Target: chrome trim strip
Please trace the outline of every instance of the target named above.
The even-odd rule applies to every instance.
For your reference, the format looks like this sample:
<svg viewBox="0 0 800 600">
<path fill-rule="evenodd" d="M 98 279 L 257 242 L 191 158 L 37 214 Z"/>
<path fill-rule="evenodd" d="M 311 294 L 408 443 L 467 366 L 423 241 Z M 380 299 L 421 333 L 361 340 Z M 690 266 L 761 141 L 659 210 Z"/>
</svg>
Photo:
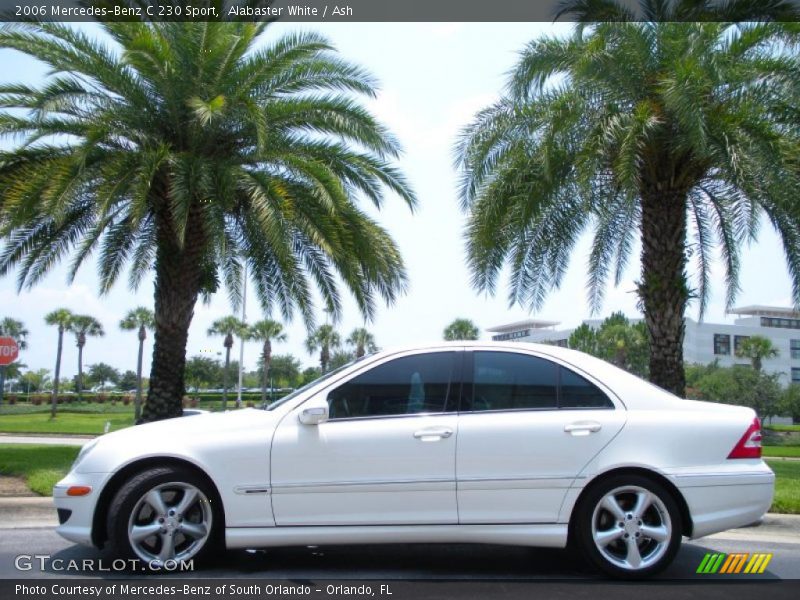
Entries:
<svg viewBox="0 0 800 600">
<path fill-rule="evenodd" d="M 241 495 L 260 494 L 270 494 L 270 488 L 271 487 L 259 484 L 254 485 L 248 485 L 238 486 L 234 487 L 234 492 Z"/>
</svg>

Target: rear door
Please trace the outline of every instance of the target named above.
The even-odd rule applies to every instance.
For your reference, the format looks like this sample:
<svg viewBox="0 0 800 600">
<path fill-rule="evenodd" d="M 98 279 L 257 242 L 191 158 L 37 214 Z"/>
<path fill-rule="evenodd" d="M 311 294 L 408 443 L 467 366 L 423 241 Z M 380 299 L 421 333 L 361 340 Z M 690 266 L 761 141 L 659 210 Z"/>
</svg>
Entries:
<svg viewBox="0 0 800 600">
<path fill-rule="evenodd" d="M 603 390 L 585 374 L 542 356 L 508 350 L 486 351 L 466 351 L 466 377 L 460 413 L 456 465 L 457 493 L 460 523 L 548 523 L 557 521 L 560 507 L 568 489 L 587 463 L 619 432 L 625 421 L 625 409 L 616 405 Z"/>
</svg>

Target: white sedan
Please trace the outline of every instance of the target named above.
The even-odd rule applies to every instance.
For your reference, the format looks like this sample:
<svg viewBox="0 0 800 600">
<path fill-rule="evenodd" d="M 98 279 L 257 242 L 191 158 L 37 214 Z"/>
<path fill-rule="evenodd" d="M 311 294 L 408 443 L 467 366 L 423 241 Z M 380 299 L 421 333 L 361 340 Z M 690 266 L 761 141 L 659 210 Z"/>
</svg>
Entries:
<svg viewBox="0 0 800 600">
<path fill-rule="evenodd" d="M 760 423 L 751 409 L 681 399 L 602 361 L 572 350 L 545 345 L 460 342 L 381 352 L 345 366 L 267 407 L 157 422 L 105 435 L 86 445 L 67 476 L 53 489 L 63 538 L 110 549 L 113 554 L 159 568 L 171 561 L 199 560 L 218 549 L 330 544 L 463 542 L 562 547 L 574 542 L 593 565 L 611 576 L 644 577 L 665 568 L 674 557 L 683 537 L 694 538 L 752 523 L 764 515 L 773 497 L 774 475 L 761 459 Z"/>
</svg>

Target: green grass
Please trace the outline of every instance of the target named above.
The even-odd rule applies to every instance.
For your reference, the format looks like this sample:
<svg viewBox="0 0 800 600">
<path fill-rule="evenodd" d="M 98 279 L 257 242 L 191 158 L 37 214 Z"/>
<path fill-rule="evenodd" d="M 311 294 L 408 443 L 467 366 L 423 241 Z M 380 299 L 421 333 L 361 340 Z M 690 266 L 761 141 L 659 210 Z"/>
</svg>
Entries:
<svg viewBox="0 0 800 600">
<path fill-rule="evenodd" d="M 0 474 L 23 477 L 31 491 L 44 496 L 51 496 L 53 485 L 66 474 L 79 451 L 80 447 L 65 446 L 21 444 L 0 444 Z"/>
<path fill-rule="evenodd" d="M 762 449 L 762 455 L 765 457 L 800 457 L 800 447 L 796 446 L 764 446 Z"/>
<path fill-rule="evenodd" d="M 770 512 L 800 514 L 800 461 L 792 461 L 768 460 L 768 464 L 772 468 L 776 475 L 775 497 Z"/>
<path fill-rule="evenodd" d="M 800 425 L 767 425 L 764 429 L 771 429 L 775 431 L 788 432 L 800 432 Z"/>
<path fill-rule="evenodd" d="M 123 414 L 107 413 L 103 414 L 71 413 L 66 412 L 58 413 L 55 419 L 51 419 L 49 413 L 0 415 L 0 432 L 9 433 L 37 433 L 60 434 L 83 434 L 98 435 L 104 433 L 106 422 L 110 422 L 109 432 L 133 425 L 133 413 L 129 411 Z"/>
</svg>

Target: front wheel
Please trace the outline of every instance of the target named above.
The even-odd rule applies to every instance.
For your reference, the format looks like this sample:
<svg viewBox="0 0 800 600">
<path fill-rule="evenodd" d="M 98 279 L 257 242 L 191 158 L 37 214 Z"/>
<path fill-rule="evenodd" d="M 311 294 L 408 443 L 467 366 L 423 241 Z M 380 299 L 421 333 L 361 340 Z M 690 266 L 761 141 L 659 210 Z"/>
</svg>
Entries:
<svg viewBox="0 0 800 600">
<path fill-rule="evenodd" d="M 579 546 L 589 562 L 612 577 L 638 579 L 650 576 L 666 568 L 672 561 L 680 546 L 682 527 L 680 512 L 673 496 L 661 485 L 647 477 L 631 475 L 613 476 L 595 485 L 587 494 L 578 507 L 575 522 L 575 535 Z"/>
<path fill-rule="evenodd" d="M 203 478 L 188 470 L 177 468 L 165 467 L 151 469 L 138 474 L 120 488 L 111 504 L 108 514 L 108 528 L 110 545 L 114 554 L 127 558 L 139 559 L 147 569 L 158 570 L 179 563 L 202 558 L 215 547 L 220 547 L 221 515 L 213 490 Z"/>
</svg>

